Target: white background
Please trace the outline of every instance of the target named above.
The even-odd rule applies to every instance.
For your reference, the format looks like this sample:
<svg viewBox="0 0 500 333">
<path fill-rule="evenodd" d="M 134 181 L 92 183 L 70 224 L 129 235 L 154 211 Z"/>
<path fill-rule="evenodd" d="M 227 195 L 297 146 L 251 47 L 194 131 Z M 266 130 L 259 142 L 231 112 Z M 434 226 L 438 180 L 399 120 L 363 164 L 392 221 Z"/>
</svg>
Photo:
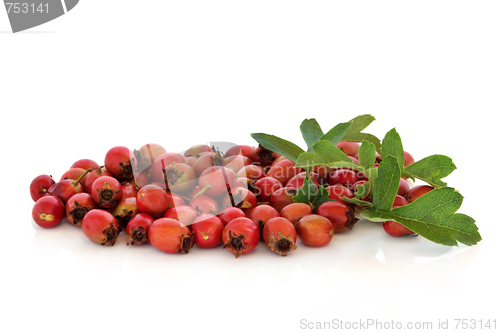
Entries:
<svg viewBox="0 0 500 333">
<path fill-rule="evenodd" d="M 369 320 L 411 322 L 431 321 L 435 332 L 439 322 L 449 321 L 449 332 L 455 328 L 454 319 L 496 320 L 499 328 L 498 246 L 499 224 L 497 210 L 498 120 L 493 119 L 500 109 L 500 5 L 498 1 L 236 1 L 83 1 L 64 17 L 22 33 L 12 35 L 5 11 L 0 10 L 0 109 L 2 113 L 1 144 L 1 300 L 0 323 L 4 332 L 50 331 L 55 332 L 176 332 L 180 331 L 285 332 L 303 331 L 301 323 Z M 445 180 L 466 198 L 459 211 L 474 217 L 484 239 L 477 246 L 447 248 L 418 237 L 397 239 L 388 237 L 378 224 L 361 221 L 350 233 L 336 235 L 326 248 L 300 247 L 288 257 L 278 257 L 261 244 L 254 252 L 236 260 L 227 250 L 194 248 L 189 255 L 167 255 L 149 246 L 127 248 L 123 235 L 114 247 L 97 246 L 65 221 L 55 229 L 43 230 L 32 222 L 28 184 L 38 174 L 52 174 L 57 179 L 79 158 L 92 158 L 102 164 L 106 151 L 117 144 L 136 148 L 148 142 L 160 143 L 169 151 L 181 151 L 194 144 L 220 140 L 254 145 L 250 132 L 272 133 L 304 146 L 298 127 L 304 118 L 316 118 L 326 131 L 338 123 L 367 112 L 378 118 L 367 130 L 381 138 L 394 126 L 401 135 L 405 147 L 417 160 L 437 152 L 452 157 L 458 169 Z"/>
</svg>

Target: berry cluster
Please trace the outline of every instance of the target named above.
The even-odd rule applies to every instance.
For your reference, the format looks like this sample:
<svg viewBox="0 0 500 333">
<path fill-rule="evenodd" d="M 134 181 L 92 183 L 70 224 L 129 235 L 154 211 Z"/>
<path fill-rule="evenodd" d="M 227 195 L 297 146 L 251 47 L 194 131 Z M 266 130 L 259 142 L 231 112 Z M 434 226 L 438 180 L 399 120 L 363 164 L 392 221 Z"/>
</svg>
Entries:
<svg viewBox="0 0 500 333">
<path fill-rule="evenodd" d="M 354 193 L 362 190 L 367 178 L 360 172 L 346 168 L 332 169 L 325 166 L 315 166 L 310 173 L 295 166 L 294 162 L 261 146 L 253 147 L 245 145 L 233 146 L 224 153 L 206 145 L 195 145 L 182 154 L 168 152 L 158 144 L 147 144 L 134 152 L 123 146 L 111 148 L 105 156 L 104 167 L 89 159 L 78 160 L 56 183 L 50 175 L 37 176 L 30 185 L 31 196 L 35 203 L 32 212 L 33 219 L 40 227 L 49 228 L 56 226 L 66 217 L 71 224 L 81 227 L 84 234 L 96 244 L 113 245 L 122 230 L 127 234 L 127 245 L 141 245 L 150 242 L 155 248 L 168 253 L 187 253 L 195 244 L 205 249 L 222 245 L 237 257 L 252 252 L 262 238 L 272 252 L 285 256 L 297 248 L 297 236 L 303 244 L 314 247 L 326 246 L 335 234 L 352 229 L 357 220 L 354 215 L 355 206 L 344 201 L 343 197 L 354 198 Z M 330 200 L 317 207 L 309 203 L 293 201 L 309 177 L 316 186 L 325 186 Z M 405 205 L 431 190 L 431 186 L 417 186 L 411 189 L 407 181 L 402 179 L 393 207 Z M 390 221 L 384 223 L 384 230 L 391 236 L 401 236 L 414 233 L 398 223 Z M 355 142 L 340 142 L 338 146 L 356 163 L 360 145 Z M 413 162 L 411 155 L 405 152 L 405 165 Z M 363 200 L 370 200 L 370 193 L 362 193 Z"/>
</svg>

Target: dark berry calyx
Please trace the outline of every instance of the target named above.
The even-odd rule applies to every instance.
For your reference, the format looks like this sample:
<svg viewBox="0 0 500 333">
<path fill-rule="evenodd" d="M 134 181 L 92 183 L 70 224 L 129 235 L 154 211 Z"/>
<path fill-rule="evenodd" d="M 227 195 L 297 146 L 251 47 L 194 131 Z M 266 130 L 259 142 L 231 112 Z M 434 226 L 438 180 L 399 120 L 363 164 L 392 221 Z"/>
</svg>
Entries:
<svg viewBox="0 0 500 333">
<path fill-rule="evenodd" d="M 76 226 L 81 226 L 81 223 L 83 218 L 90 210 L 88 207 L 80 205 L 76 200 L 75 202 L 75 206 L 70 212 L 69 210 L 69 214 L 72 218 L 72 224 Z"/>
<path fill-rule="evenodd" d="M 133 170 L 130 162 L 124 163 L 120 162 L 119 167 L 119 178 L 126 180 L 129 180 L 133 179 L 134 175 L 133 174 Z"/>
<path fill-rule="evenodd" d="M 189 235 L 181 235 L 181 244 L 177 252 L 180 253 L 188 254 L 190 250 L 194 245 L 194 233 L 193 233 Z"/>
<path fill-rule="evenodd" d="M 272 234 L 269 236 L 268 245 L 271 250 L 276 253 L 282 256 L 286 256 L 292 251 L 296 250 L 297 247 L 293 239 L 293 235 L 285 236 L 283 233 L 279 232 L 277 238 Z"/>
<path fill-rule="evenodd" d="M 128 238 L 127 245 L 141 245 L 147 242 L 148 240 L 148 234 L 142 226 L 137 227 L 131 228 L 129 237 Z"/>
<path fill-rule="evenodd" d="M 246 250 L 253 248 L 244 243 L 245 235 L 243 234 L 234 234 L 231 229 L 230 231 L 229 229 L 229 236 L 228 240 L 223 246 L 223 248 L 228 248 L 232 250 L 236 258 L 238 258 L 240 254 Z"/>
<path fill-rule="evenodd" d="M 103 234 L 105 237 L 101 245 L 114 245 L 118 237 L 118 230 L 115 226 L 115 225 L 111 223 L 108 228 L 104 229 Z"/>
</svg>

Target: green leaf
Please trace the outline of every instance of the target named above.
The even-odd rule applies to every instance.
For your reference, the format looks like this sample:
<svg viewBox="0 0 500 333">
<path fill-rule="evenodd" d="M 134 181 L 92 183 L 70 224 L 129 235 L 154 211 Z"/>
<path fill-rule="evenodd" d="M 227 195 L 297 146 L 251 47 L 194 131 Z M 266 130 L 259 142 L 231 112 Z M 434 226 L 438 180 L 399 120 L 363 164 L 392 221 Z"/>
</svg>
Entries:
<svg viewBox="0 0 500 333">
<path fill-rule="evenodd" d="M 365 140 L 374 144 L 376 148 L 377 152 L 381 153 L 381 144 L 379 139 L 375 136 L 371 134 L 364 133 L 360 132 L 363 130 L 375 120 L 375 118 L 369 114 L 365 114 L 354 118 L 350 121 L 352 124 L 342 139 L 342 141 L 348 141 L 361 142 Z"/>
<path fill-rule="evenodd" d="M 438 188 L 445 187 L 448 185 L 444 182 L 440 180 L 453 172 L 456 168 L 455 164 L 453 163 L 451 158 L 443 155 L 431 155 L 408 166 L 403 170 L 404 174 L 408 175 L 413 178 L 417 178 L 424 181 L 428 183 L 432 186 Z"/>
<path fill-rule="evenodd" d="M 302 187 L 298 189 L 297 194 L 293 199 L 295 203 L 299 202 L 308 204 L 311 208 L 313 210 L 317 209 L 320 205 L 328 201 L 333 201 L 329 197 L 329 192 L 321 185 L 317 186 L 313 181 L 311 177 L 309 177 L 304 180 L 304 183 Z"/>
<path fill-rule="evenodd" d="M 303 137 L 307 145 L 309 153 L 313 151 L 312 146 L 318 141 L 319 141 L 324 134 L 320 126 L 314 117 L 313 119 L 306 119 L 301 123 L 300 128 Z"/>
<path fill-rule="evenodd" d="M 351 159 L 341 150 L 332 143 L 324 140 L 320 140 L 312 146 L 313 150 L 313 153 L 307 152 L 300 154 L 296 162 L 296 166 L 299 167 L 305 168 L 317 165 L 327 165 L 331 163 L 340 161 L 348 163 L 353 164 Z"/>
<path fill-rule="evenodd" d="M 369 208 L 360 215 L 374 222 L 395 221 L 403 225 L 409 229 L 427 239 L 440 244 L 451 246 L 456 246 L 458 242 L 468 245 L 473 245 L 480 241 L 481 237 L 473 219 L 465 214 L 455 213 L 461 205 L 463 197 L 452 188 L 440 188 L 427 193 L 408 205 L 402 206 L 389 211 L 382 211 L 373 207 Z"/>
<path fill-rule="evenodd" d="M 360 165 L 368 169 L 373 167 L 375 163 L 376 159 L 376 149 L 374 144 L 365 140 L 364 140 L 361 145 L 358 154 L 358 159 L 360 163 Z"/>
<path fill-rule="evenodd" d="M 293 143 L 275 136 L 267 134 L 261 133 L 252 133 L 251 136 L 260 144 L 265 148 L 282 155 L 294 162 L 296 162 L 298 157 L 305 151 Z"/>
<path fill-rule="evenodd" d="M 371 189 L 371 183 L 372 182 L 368 181 L 364 183 L 356 186 L 356 190 L 354 194 L 357 198 L 361 199 L 367 195 L 368 194 L 369 196 Z"/>
<path fill-rule="evenodd" d="M 337 125 L 321 137 L 321 140 L 329 141 L 335 145 L 339 143 L 345 135 L 346 132 L 348 131 L 352 124 L 352 122 L 347 122 L 345 123 L 341 123 Z"/>
<path fill-rule="evenodd" d="M 400 137 L 395 128 L 392 128 L 386 135 L 383 140 L 382 145 L 382 151 L 381 156 L 383 161 L 387 156 L 393 156 L 397 158 L 401 171 L 404 167 L 404 152 L 402 142 Z"/>
<path fill-rule="evenodd" d="M 357 206 L 372 208 L 373 206 L 374 205 L 370 202 L 362 200 L 358 198 L 348 198 L 344 196 L 341 199 L 352 204 L 359 205 Z"/>
<path fill-rule="evenodd" d="M 401 174 L 397 158 L 393 156 L 389 155 L 379 164 L 377 176 L 374 183 L 373 190 L 373 204 L 375 208 L 381 211 L 390 211 L 398 190 L 400 182 Z"/>
</svg>

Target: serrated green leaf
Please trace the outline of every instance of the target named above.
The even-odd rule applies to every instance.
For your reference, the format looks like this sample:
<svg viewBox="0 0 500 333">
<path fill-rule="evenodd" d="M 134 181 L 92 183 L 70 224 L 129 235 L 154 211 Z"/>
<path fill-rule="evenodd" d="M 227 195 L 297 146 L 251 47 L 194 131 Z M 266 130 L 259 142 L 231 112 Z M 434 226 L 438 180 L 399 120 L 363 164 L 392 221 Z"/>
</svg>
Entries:
<svg viewBox="0 0 500 333">
<path fill-rule="evenodd" d="M 363 217 L 376 222 L 395 221 L 403 225 L 423 237 L 440 244 L 451 246 L 457 246 L 457 241 L 466 245 L 473 245 L 480 241 L 481 237 L 473 219 L 465 214 L 455 213 L 461 205 L 463 198 L 458 192 L 451 188 L 440 188 L 427 193 L 408 205 L 402 206 L 389 211 L 382 211 L 373 207 L 362 213 Z"/>
<path fill-rule="evenodd" d="M 364 140 L 361 145 L 358 154 L 358 159 L 360 163 L 360 165 L 368 169 L 373 167 L 375 163 L 376 159 L 376 149 L 374 144 L 365 140 Z"/>
<path fill-rule="evenodd" d="M 342 139 L 342 141 L 348 141 L 361 142 L 365 140 L 374 144 L 376 148 L 377 152 L 381 153 L 381 144 L 379 139 L 375 136 L 371 134 L 360 132 L 363 130 L 376 119 L 373 116 L 368 114 L 364 114 L 354 118 L 350 121 L 352 124 Z"/>
<path fill-rule="evenodd" d="M 252 133 L 251 136 L 261 145 L 265 148 L 282 155 L 296 163 L 298 156 L 304 152 L 304 150 L 293 143 L 286 140 L 280 138 L 276 136 L 263 133 Z"/>
<path fill-rule="evenodd" d="M 397 158 L 390 155 L 385 157 L 379 165 L 377 176 L 374 183 L 373 190 L 373 204 L 376 209 L 382 211 L 390 211 L 398 190 L 400 182 L 401 174 Z"/>
<path fill-rule="evenodd" d="M 299 167 L 305 168 L 317 165 L 326 165 L 335 162 L 339 161 L 348 163 L 352 163 L 352 160 L 341 150 L 332 143 L 324 140 L 320 140 L 312 146 L 313 150 L 313 153 L 307 152 L 300 154 L 296 162 L 296 166 Z"/>
<path fill-rule="evenodd" d="M 344 201 L 363 207 L 372 208 L 373 206 L 374 205 L 370 202 L 362 200 L 358 198 L 348 198 L 344 196 L 344 197 L 340 198 Z"/>
<path fill-rule="evenodd" d="M 303 137 L 307 145 L 309 152 L 313 152 L 312 146 L 318 141 L 319 141 L 324 134 L 320 126 L 314 117 L 313 119 L 306 119 L 301 123 L 300 128 Z"/>
<path fill-rule="evenodd" d="M 403 173 L 413 178 L 417 178 L 424 181 L 437 188 L 445 187 L 448 185 L 444 182 L 440 180 L 452 173 L 456 168 L 455 164 L 452 161 L 452 159 L 444 155 L 431 155 L 404 168 Z"/>
<path fill-rule="evenodd" d="M 383 161 L 387 156 L 393 156 L 397 158 L 399 166 L 401 171 L 404 166 L 404 152 L 402 142 L 400 137 L 395 128 L 393 128 L 386 134 L 382 142 L 382 151 L 381 156 Z"/>
<path fill-rule="evenodd" d="M 348 122 L 344 123 L 340 123 L 334 127 L 320 138 L 320 140 L 323 140 L 328 141 L 336 145 L 337 144 L 341 141 L 344 136 L 351 126 L 353 122 Z"/>
<path fill-rule="evenodd" d="M 357 186 L 356 185 L 356 190 L 354 194 L 357 198 L 361 199 L 370 194 L 371 189 L 372 185 L 370 181 L 369 181 Z"/>
<path fill-rule="evenodd" d="M 295 203 L 299 202 L 308 204 L 313 210 L 318 208 L 322 204 L 325 202 L 330 201 L 329 196 L 329 192 L 322 186 L 317 186 L 314 182 L 310 176 L 304 180 L 303 186 L 297 190 L 297 195 L 293 197 Z"/>
</svg>

